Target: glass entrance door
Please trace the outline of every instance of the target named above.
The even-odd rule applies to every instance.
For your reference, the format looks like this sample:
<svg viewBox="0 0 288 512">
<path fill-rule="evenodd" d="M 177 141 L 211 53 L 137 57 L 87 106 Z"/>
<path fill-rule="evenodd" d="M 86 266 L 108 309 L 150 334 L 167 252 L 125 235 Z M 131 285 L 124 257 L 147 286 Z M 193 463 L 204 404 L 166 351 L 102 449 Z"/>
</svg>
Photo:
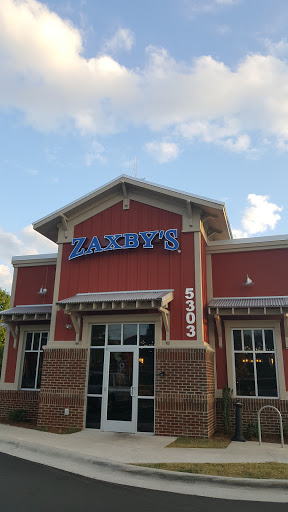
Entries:
<svg viewBox="0 0 288 512">
<path fill-rule="evenodd" d="M 123 432 L 135 433 L 137 429 L 136 422 L 136 417 L 137 393 L 136 384 L 138 381 L 137 348 L 128 348 L 121 345 L 116 347 L 107 347 L 106 352 L 104 374 L 104 382 L 102 410 L 102 429 L 106 431 Z"/>
</svg>

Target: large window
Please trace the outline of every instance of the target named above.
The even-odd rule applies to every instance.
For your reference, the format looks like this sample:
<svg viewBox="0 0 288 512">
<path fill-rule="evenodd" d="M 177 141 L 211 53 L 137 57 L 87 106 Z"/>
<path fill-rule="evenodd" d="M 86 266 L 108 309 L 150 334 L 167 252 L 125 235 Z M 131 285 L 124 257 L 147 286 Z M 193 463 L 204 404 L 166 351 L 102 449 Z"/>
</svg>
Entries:
<svg viewBox="0 0 288 512">
<path fill-rule="evenodd" d="M 274 334 L 273 329 L 250 329 L 246 329 L 232 329 L 232 340 L 234 352 L 234 360 L 236 393 L 237 396 L 256 397 L 278 397 L 277 376 L 275 351 Z"/>
<path fill-rule="evenodd" d="M 40 389 L 43 357 L 43 346 L 47 344 L 48 338 L 48 332 L 46 331 L 44 332 L 39 331 L 35 332 L 27 332 L 25 335 L 25 349 L 23 365 L 22 378 L 21 389 L 33 389 L 37 390 Z"/>
</svg>

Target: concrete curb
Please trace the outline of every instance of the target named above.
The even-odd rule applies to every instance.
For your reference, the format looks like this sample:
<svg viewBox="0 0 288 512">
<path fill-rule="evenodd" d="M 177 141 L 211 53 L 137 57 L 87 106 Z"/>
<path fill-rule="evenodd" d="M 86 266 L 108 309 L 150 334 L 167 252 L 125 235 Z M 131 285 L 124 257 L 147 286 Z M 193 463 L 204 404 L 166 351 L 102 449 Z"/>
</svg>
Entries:
<svg viewBox="0 0 288 512">
<path fill-rule="evenodd" d="M 265 489 L 288 491 L 288 481 L 284 480 L 236 478 L 207 475 L 200 475 L 141 467 L 125 463 L 114 462 L 110 460 L 82 454 L 78 452 L 74 452 L 64 449 L 60 449 L 40 444 L 33 443 L 26 441 L 17 440 L 0 436 L 0 451 L 5 450 L 5 448 L 12 449 L 16 451 L 21 449 L 32 453 L 54 458 L 60 461 L 70 462 L 84 466 L 96 467 L 106 469 L 110 471 L 138 477 L 140 476 L 142 480 L 159 480 L 169 482 L 188 484 L 205 483 L 219 487 L 241 488 L 258 490 Z M 13 453 L 16 457 L 18 453 Z M 102 478 L 100 473 L 99 479 Z"/>
</svg>

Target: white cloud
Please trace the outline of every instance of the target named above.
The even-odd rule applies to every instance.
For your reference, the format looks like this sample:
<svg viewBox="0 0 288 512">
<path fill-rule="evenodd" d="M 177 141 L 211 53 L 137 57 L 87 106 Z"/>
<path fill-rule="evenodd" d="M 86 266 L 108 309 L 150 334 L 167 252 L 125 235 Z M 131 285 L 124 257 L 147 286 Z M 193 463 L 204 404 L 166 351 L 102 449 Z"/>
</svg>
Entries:
<svg viewBox="0 0 288 512">
<path fill-rule="evenodd" d="M 205 122 L 195 122 L 183 124 L 179 124 L 178 131 L 185 139 L 192 140 L 196 139 L 206 143 L 212 143 L 218 146 L 221 146 L 229 151 L 239 153 L 245 152 L 246 153 L 254 153 L 254 151 L 251 147 L 251 142 L 250 137 L 246 134 L 239 135 L 240 128 L 239 125 L 235 119 L 228 120 L 225 120 L 220 124 Z"/>
<path fill-rule="evenodd" d="M 178 157 L 179 151 L 178 145 L 174 143 L 153 141 L 146 144 L 144 149 L 149 153 L 160 163 L 165 163 L 172 160 L 176 159 Z"/>
<path fill-rule="evenodd" d="M 232 228 L 233 238 L 237 239 L 242 238 L 246 238 L 250 235 L 246 234 L 248 233 L 239 229 L 236 229 Z"/>
<path fill-rule="evenodd" d="M 217 33 L 223 35 L 227 34 L 227 33 L 231 32 L 231 28 L 229 26 L 224 24 L 225 25 L 217 25 L 215 28 Z"/>
<path fill-rule="evenodd" d="M 215 10 L 220 7 L 230 6 L 238 4 L 240 0 L 188 0 L 185 2 L 185 6 L 189 13 L 193 15 L 193 14 L 202 13 L 208 13 Z"/>
<path fill-rule="evenodd" d="M 57 252 L 57 245 L 52 242 L 34 230 L 31 224 L 16 234 L 8 232 L 4 232 L 0 227 L 0 287 L 10 290 L 13 269 L 10 264 L 12 256 L 23 255 L 29 255 L 41 253 L 46 253 Z"/>
<path fill-rule="evenodd" d="M 113 36 L 113 37 L 105 41 L 102 51 L 105 53 L 114 53 L 120 50 L 130 51 L 135 43 L 135 36 L 133 32 L 129 29 L 119 28 Z"/>
<path fill-rule="evenodd" d="M 281 40 L 274 42 L 267 38 L 265 39 L 264 40 L 264 45 L 267 49 L 269 55 L 271 55 L 279 57 L 287 57 L 288 53 L 288 42 L 287 38 L 282 38 Z"/>
<path fill-rule="evenodd" d="M 89 152 L 86 153 L 85 158 L 85 162 L 86 166 L 90 166 L 96 161 L 98 161 L 103 164 L 107 161 L 103 155 L 105 151 L 104 146 L 97 142 L 98 141 L 93 141 L 90 148 Z"/>
<path fill-rule="evenodd" d="M 280 212 L 284 209 L 269 201 L 269 196 L 253 194 L 248 194 L 247 199 L 250 204 L 244 211 L 241 221 L 242 229 L 233 229 L 233 236 L 236 238 L 245 238 L 249 236 L 254 235 L 257 233 L 262 233 L 268 230 L 274 230 L 278 221 L 282 218 L 277 212 Z"/>
<path fill-rule="evenodd" d="M 97 48 L 94 57 L 88 59 L 83 57 L 83 43 L 80 30 L 36 0 L 0 0 L 0 39 L 1 55 L 0 108 L 16 108 L 24 114 L 27 123 L 42 131 L 49 130 L 77 129 L 81 134 L 105 135 L 126 129 L 130 126 L 145 126 L 152 130 L 174 130 L 186 139 L 198 137 L 205 142 L 212 143 L 231 151 L 242 152 L 251 155 L 254 150 L 254 133 L 260 145 L 265 140 L 284 151 L 288 151 L 288 62 L 276 56 L 273 50 L 270 55 L 249 54 L 237 65 L 230 67 L 208 56 L 202 56 L 187 64 L 174 60 L 164 48 L 147 47 L 146 62 L 142 68 L 129 69 L 110 56 L 100 55 Z M 207 2 L 198 1 L 198 5 L 222 6 L 236 3 L 231 0 L 211 0 Z M 128 32 L 117 39 L 127 50 L 132 43 Z"/>
<path fill-rule="evenodd" d="M 6 265 L 0 264 L 0 287 L 10 293 L 11 289 L 13 275 L 12 272 L 12 267 L 10 267 Z"/>
<path fill-rule="evenodd" d="M 28 174 L 35 176 L 39 174 L 38 170 L 34 169 L 27 169 L 25 172 Z"/>
</svg>

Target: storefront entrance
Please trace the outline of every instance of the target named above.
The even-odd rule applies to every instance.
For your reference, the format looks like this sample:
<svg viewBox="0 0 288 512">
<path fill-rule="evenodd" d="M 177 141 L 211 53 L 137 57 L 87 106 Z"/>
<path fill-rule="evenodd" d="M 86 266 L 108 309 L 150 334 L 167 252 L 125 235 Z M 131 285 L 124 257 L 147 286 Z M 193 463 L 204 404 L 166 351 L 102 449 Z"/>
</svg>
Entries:
<svg viewBox="0 0 288 512">
<path fill-rule="evenodd" d="M 106 431 L 129 432 L 136 432 L 136 410 L 138 374 L 137 359 L 137 348 L 128 349 L 123 347 L 116 348 L 107 348 L 104 366 L 104 381 L 102 413 L 102 429 Z"/>
<path fill-rule="evenodd" d="M 155 373 L 154 369 L 155 363 L 154 351 L 155 339 L 155 324 L 130 324 L 118 324 L 92 325 L 87 400 L 86 427 L 100 429 L 106 431 L 134 433 L 139 432 L 154 432 L 154 387 Z"/>
</svg>

